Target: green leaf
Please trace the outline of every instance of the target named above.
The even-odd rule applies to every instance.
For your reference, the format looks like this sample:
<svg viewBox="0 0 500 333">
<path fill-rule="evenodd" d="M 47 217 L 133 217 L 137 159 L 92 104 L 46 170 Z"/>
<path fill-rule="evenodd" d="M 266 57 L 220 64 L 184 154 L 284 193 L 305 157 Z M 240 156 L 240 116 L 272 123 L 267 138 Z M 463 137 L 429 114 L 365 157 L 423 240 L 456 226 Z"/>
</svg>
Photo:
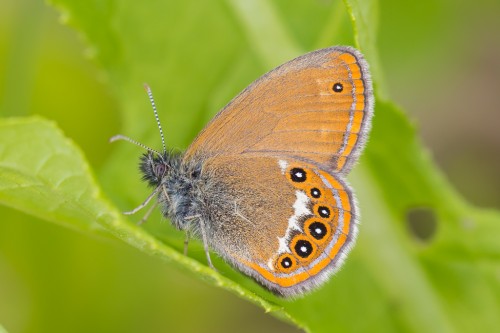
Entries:
<svg viewBox="0 0 500 333">
<path fill-rule="evenodd" d="M 102 195 L 90 172 L 88 164 L 77 146 L 64 136 L 54 123 L 38 117 L 0 119 L 0 168 L 2 176 L 0 178 L 0 202 L 35 216 L 76 229 L 88 232 L 103 234 L 107 231 L 118 238 L 148 254 L 159 257 L 164 260 L 174 262 L 183 268 L 213 284 L 231 291 L 261 306 L 267 311 L 276 311 L 278 315 L 293 321 L 282 309 L 257 296 L 199 262 L 187 257 L 156 239 L 139 227 L 125 220 L 122 216 Z"/>
<path fill-rule="evenodd" d="M 121 103 L 123 132 L 153 147 L 159 147 L 159 138 L 141 84 L 147 81 L 153 89 L 167 135 L 167 144 L 172 147 L 185 147 L 210 118 L 232 97 L 254 79 L 271 68 L 314 47 L 355 41 L 371 65 L 377 96 L 372 135 L 364 156 L 350 178 L 356 190 L 363 215 L 359 241 L 344 268 L 325 286 L 311 295 L 292 301 L 276 299 L 219 261 L 216 265 L 223 275 L 206 267 L 202 250 L 191 257 L 181 255 L 181 235 L 153 220 L 141 229 L 118 213 L 143 201 L 148 194 L 136 173 L 136 148 L 119 144 L 102 168 L 96 170 L 98 182 L 79 148 L 61 133 L 55 124 L 40 118 L 4 119 L 0 122 L 0 202 L 38 217 L 93 234 L 112 235 L 148 254 L 161 258 L 212 284 L 223 288 L 310 332 L 350 331 L 417 332 L 494 331 L 499 329 L 500 291 L 498 277 L 500 254 L 500 214 L 470 207 L 447 183 L 418 139 L 415 128 L 400 109 L 388 100 L 377 49 L 378 1 L 345 1 L 345 8 L 338 2 L 327 8 L 321 2 L 228 0 L 224 2 L 179 1 L 142 3 L 101 1 L 52 0 L 63 14 L 63 19 L 82 33 L 108 80 L 108 84 Z M 436 225 L 436 230 L 428 239 L 409 229 L 409 217 L 417 208 L 425 212 L 414 223 Z"/>
<path fill-rule="evenodd" d="M 44 121 L 36 116 L 32 118 L 20 118 L 2 119 L 0 123 L 0 169 L 2 175 L 0 179 L 0 202 L 39 217 L 80 230 L 104 234 L 104 230 L 96 221 L 98 216 L 107 212 L 109 208 L 98 201 L 97 187 L 90 170 L 81 153 L 75 145 L 63 136 L 54 123 Z"/>
<path fill-rule="evenodd" d="M 368 59 L 377 94 L 380 96 L 386 97 L 387 93 L 383 78 L 383 72 L 380 63 L 376 45 L 378 29 L 379 7 L 378 1 L 374 0 L 364 0 L 358 1 L 342 0 L 345 4 L 353 25 L 354 36 L 357 46 L 364 52 Z"/>
</svg>

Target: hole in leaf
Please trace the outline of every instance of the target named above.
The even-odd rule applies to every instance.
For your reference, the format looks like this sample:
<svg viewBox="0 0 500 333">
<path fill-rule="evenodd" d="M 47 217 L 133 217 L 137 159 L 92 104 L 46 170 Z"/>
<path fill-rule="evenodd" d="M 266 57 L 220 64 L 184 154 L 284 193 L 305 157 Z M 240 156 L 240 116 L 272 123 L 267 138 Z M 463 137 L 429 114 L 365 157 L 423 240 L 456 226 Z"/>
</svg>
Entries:
<svg viewBox="0 0 500 333">
<path fill-rule="evenodd" d="M 407 223 L 410 234 L 418 240 L 423 242 L 428 243 L 434 235 L 436 231 L 437 227 L 437 220 L 436 216 L 434 212 L 431 208 L 423 207 L 419 207 L 408 210 L 407 215 Z"/>
</svg>

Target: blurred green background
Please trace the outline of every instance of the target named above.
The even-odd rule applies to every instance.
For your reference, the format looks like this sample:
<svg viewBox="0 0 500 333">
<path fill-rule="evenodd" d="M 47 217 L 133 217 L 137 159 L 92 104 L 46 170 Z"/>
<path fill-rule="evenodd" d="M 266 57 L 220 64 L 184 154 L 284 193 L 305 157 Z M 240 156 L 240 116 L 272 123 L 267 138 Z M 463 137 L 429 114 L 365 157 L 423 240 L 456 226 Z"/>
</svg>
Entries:
<svg viewBox="0 0 500 333">
<path fill-rule="evenodd" d="M 120 242 L 78 233 L 0 206 L 0 323 L 10 332 L 270 332 L 298 330 L 231 294 L 208 285 Z M 450 181 L 469 202 L 481 207 L 500 208 L 500 129 L 500 19 L 500 1 L 482 0 L 474 2 L 448 0 L 407 2 L 392 0 L 379 0 L 378 49 L 389 96 L 405 109 L 418 126 L 423 140 Z M 27 0 L 3 0 L 0 4 L 0 111 L 2 117 L 38 114 L 56 121 L 63 131 L 81 147 L 105 187 L 110 171 L 99 172 L 116 146 L 107 144 L 108 137 L 123 131 L 121 109 L 123 101 L 118 100 L 109 79 L 78 32 L 61 23 L 61 14 L 41 1 Z M 317 28 L 330 12 L 338 13 L 337 26 L 327 27 L 323 34 L 328 41 L 330 29 L 340 34 L 351 29 L 346 13 L 330 10 L 344 5 L 334 0 L 300 1 L 272 0 L 289 29 L 299 36 L 302 48 L 309 50 L 316 48 Z M 171 145 L 183 148 L 196 131 L 226 102 L 228 91 L 235 95 L 243 86 L 229 86 L 215 90 L 213 99 L 199 103 L 206 112 L 187 123 L 182 110 L 160 109 Z M 190 18 L 201 14 L 192 0 L 183 9 L 185 35 L 203 33 L 195 20 L 189 23 Z M 148 122 L 136 134 L 154 145 L 158 133 L 143 135 L 153 121 L 145 96 L 141 121 Z M 238 33 L 229 31 L 206 42 L 214 48 L 224 48 L 227 37 L 233 46 Z M 238 28 L 238 19 L 222 1 L 217 13 Z M 193 90 L 210 84 L 210 78 L 204 77 L 203 68 L 195 68 L 194 77 L 199 77 Z M 248 58 L 241 65 L 241 72 L 234 74 L 248 77 L 247 84 L 258 76 L 246 70 L 245 64 L 254 62 Z M 124 210 L 135 204 L 115 194 L 114 198 Z M 243 39 L 230 53 L 245 53 L 249 47 Z M 171 42 L 181 48 L 193 47 L 188 39 Z M 139 152 L 133 148 L 125 148 L 130 154 L 130 161 L 134 164 Z M 179 76 L 189 63 L 189 59 L 177 64 Z M 334 41 L 352 44 L 350 37 L 340 37 Z M 124 174 L 135 178 L 134 166 L 130 166 Z M 173 19 L 178 13 L 165 13 L 165 20 Z M 141 82 L 137 82 L 137 94 L 143 94 Z M 311 31 L 298 29 L 309 23 Z M 168 82 L 175 81 L 176 77 L 163 77 Z M 221 23 L 215 19 L 207 22 L 216 25 Z M 147 11 L 148 2 L 143 2 L 143 10 Z"/>
</svg>

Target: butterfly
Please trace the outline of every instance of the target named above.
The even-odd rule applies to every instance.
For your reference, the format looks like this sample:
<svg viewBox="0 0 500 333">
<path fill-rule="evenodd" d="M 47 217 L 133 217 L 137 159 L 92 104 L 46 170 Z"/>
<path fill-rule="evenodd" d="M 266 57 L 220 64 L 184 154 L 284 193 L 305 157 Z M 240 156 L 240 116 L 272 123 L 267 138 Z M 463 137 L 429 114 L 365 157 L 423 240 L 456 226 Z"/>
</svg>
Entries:
<svg viewBox="0 0 500 333">
<path fill-rule="evenodd" d="M 124 139 L 139 145 L 148 150 L 140 159 L 140 168 L 143 178 L 154 190 L 144 203 L 129 213 L 134 213 L 156 198 L 163 214 L 177 228 L 186 232 L 187 238 L 196 237 L 203 242 L 208 262 L 212 268 L 209 249 L 214 251 L 227 262 L 275 294 L 285 297 L 299 296 L 320 286 L 341 266 L 353 245 L 357 235 L 359 215 L 354 195 L 346 180 L 346 176 L 357 160 L 365 144 L 370 129 L 374 103 L 373 92 L 368 65 L 359 51 L 351 47 L 337 46 L 314 51 L 296 58 L 272 70 L 251 84 L 218 113 L 201 132 L 184 153 L 167 152 L 161 127 L 151 91 L 147 88 L 161 135 L 163 151 L 156 151 L 122 135 L 115 136 L 112 140 Z"/>
</svg>

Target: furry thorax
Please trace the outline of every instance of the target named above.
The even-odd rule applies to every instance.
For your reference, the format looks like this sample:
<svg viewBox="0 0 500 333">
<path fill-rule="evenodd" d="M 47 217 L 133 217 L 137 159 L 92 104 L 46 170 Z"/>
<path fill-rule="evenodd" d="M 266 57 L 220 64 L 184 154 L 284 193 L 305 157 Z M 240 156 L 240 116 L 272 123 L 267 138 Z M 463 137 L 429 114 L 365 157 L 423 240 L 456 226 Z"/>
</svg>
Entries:
<svg viewBox="0 0 500 333">
<path fill-rule="evenodd" d="M 222 202 L 223 195 L 219 185 L 214 180 L 215 178 L 202 168 L 204 159 L 197 157 L 185 159 L 181 153 L 167 152 L 159 155 L 149 152 L 141 156 L 140 169 L 144 181 L 157 192 L 158 203 L 164 216 L 170 219 L 173 225 L 178 229 L 186 232 L 190 235 L 200 239 L 202 235 L 201 224 L 202 220 L 206 232 L 210 235 L 210 222 L 214 219 L 210 212 L 215 211 L 213 205 Z"/>
</svg>

